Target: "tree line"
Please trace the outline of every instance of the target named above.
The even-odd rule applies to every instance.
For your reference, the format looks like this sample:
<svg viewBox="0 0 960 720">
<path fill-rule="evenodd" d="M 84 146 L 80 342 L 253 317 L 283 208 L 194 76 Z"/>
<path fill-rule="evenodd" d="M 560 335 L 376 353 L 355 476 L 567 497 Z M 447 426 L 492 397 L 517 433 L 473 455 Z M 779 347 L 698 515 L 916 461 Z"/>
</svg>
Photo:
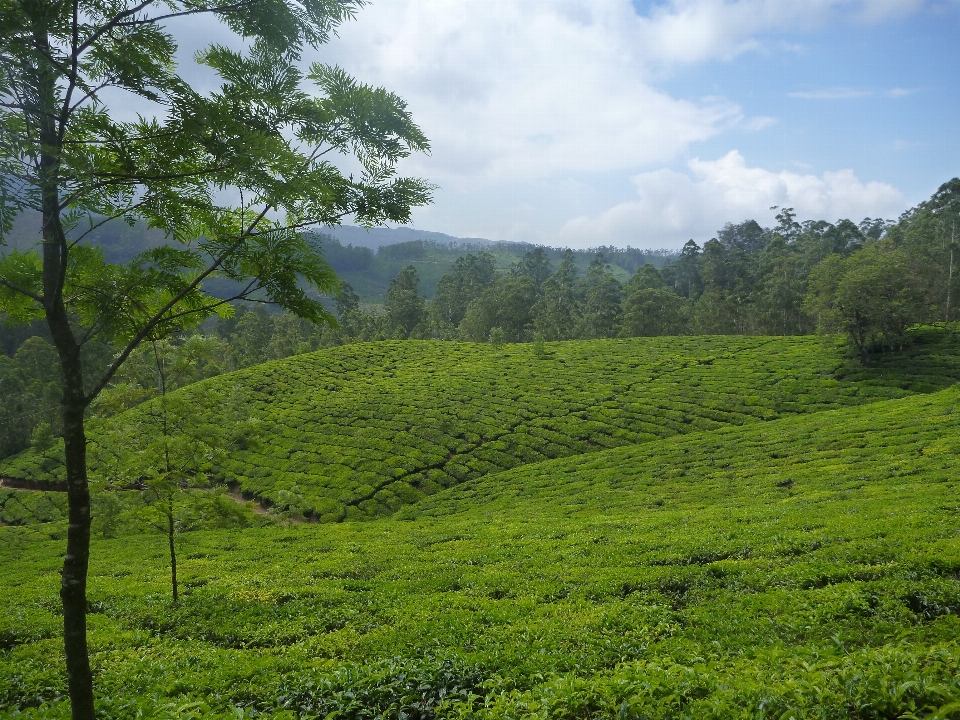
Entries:
<svg viewBox="0 0 960 720">
<path fill-rule="evenodd" d="M 415 266 L 408 266 L 391 281 L 382 311 L 363 310 L 349 285 L 342 286 L 336 309 L 340 325 L 328 335 L 327 342 L 408 338 L 514 342 L 694 334 L 748 334 L 793 335 L 816 332 L 845 334 L 862 362 L 868 362 L 871 352 L 898 347 L 909 324 L 954 320 L 959 281 L 955 266 L 960 257 L 960 180 L 954 179 L 940 187 L 931 199 L 908 211 L 895 223 L 877 219 L 797 222 L 793 208 L 778 208 L 776 227 L 763 229 L 755 220 L 727 224 L 703 246 L 689 240 L 676 258 L 659 268 L 645 263 L 623 284 L 616 278 L 603 252 L 598 252 L 584 273 L 579 273 L 569 249 L 555 268 L 541 247 L 530 250 L 505 273 L 497 273 L 492 255 L 482 250 L 459 258 L 449 274 L 442 277 L 431 301 L 421 295 Z"/>
</svg>

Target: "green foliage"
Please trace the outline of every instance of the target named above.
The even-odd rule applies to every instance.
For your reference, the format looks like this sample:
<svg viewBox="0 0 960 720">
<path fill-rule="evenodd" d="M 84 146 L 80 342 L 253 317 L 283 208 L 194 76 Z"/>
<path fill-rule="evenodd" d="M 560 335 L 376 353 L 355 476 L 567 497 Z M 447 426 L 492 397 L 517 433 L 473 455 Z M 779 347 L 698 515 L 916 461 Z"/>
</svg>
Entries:
<svg viewBox="0 0 960 720">
<path fill-rule="evenodd" d="M 556 272 L 542 283 L 540 298 L 533 309 L 536 330 L 543 335 L 546 340 L 567 340 L 575 337 L 575 329 L 579 313 L 579 301 L 576 282 L 577 270 L 572 252 L 567 250 Z"/>
<path fill-rule="evenodd" d="M 391 282 L 386 295 L 385 308 L 387 319 L 391 326 L 401 333 L 400 337 L 405 338 L 421 323 L 426 319 L 426 303 L 424 297 L 419 294 L 419 279 L 415 268 L 411 265 L 400 272 Z"/>
<path fill-rule="evenodd" d="M 878 348 L 892 348 L 904 344 L 906 328 L 921 318 L 921 292 L 908 270 L 906 253 L 886 241 L 872 243 L 856 254 L 848 257 L 833 255 L 816 267 L 811 275 L 807 306 L 817 318 L 820 331 L 827 333 L 841 332 L 846 336 L 864 364 L 868 362 L 870 352 Z"/>
<path fill-rule="evenodd" d="M 545 342 L 541 334 L 537 333 L 534 337 L 533 342 L 533 346 L 534 356 L 539 360 L 546 359 L 547 355 L 545 347 Z"/>
<path fill-rule="evenodd" d="M 479 342 L 486 340 L 495 329 L 499 328 L 503 334 L 504 341 L 519 342 L 528 340 L 532 323 L 532 309 L 537 298 L 535 283 L 531 277 L 520 275 L 507 275 L 494 282 L 477 297 L 470 302 L 459 326 L 459 332 L 463 339 Z"/>
<path fill-rule="evenodd" d="M 192 434 L 217 438 L 253 421 L 257 430 L 239 435 L 224 456 L 205 471 L 215 481 L 235 484 L 276 511 L 327 521 L 386 515 L 452 485 L 528 463 L 653 441 L 676 435 L 938 390 L 960 378 L 956 333 L 943 327 L 917 330 L 904 353 L 879 354 L 868 369 L 844 361 L 843 350 L 816 338 L 657 338 L 549 343 L 539 361 L 531 362 L 531 347 L 508 344 L 496 351 L 490 345 L 411 341 L 343 346 L 264 365 L 190 385 L 171 396 L 191 409 Z M 0 475 L 37 480 L 62 478 L 61 467 L 28 451 L 0 465 Z M 116 419 L 118 434 L 146 431 L 155 406 L 147 403 Z M 90 440 L 101 441 L 94 427 Z"/>
<path fill-rule="evenodd" d="M 457 259 L 450 272 L 442 277 L 436 288 L 430 310 L 433 322 L 442 327 L 456 327 L 461 323 L 471 302 L 480 296 L 486 287 L 493 282 L 495 275 L 495 258 L 490 253 L 481 251 L 476 256 L 471 253 Z"/>
<path fill-rule="evenodd" d="M 0 14 L 0 246 L 4 246 L 18 214 L 34 210 L 43 248 L 0 254 L 0 315 L 15 322 L 46 321 L 62 373 L 62 427 L 70 518 L 62 575 L 63 636 L 72 717 L 92 720 L 95 714 L 85 615 L 91 524 L 85 429 L 88 408 L 141 343 L 160 341 L 212 317 L 232 315 L 231 299 L 272 302 L 313 323 L 333 322 L 317 294 L 337 292 L 339 280 L 320 252 L 300 231 L 307 226 L 338 224 L 346 215 L 367 226 L 409 221 L 412 206 L 429 203 L 432 186 L 419 179 L 396 177 L 397 162 L 430 146 L 398 96 L 357 82 L 339 68 L 317 63 L 301 69 L 302 50 L 322 44 L 363 3 L 352 0 L 265 1 L 221 6 L 172 1 L 121 2 L 53 2 L 5 3 Z M 244 40 L 242 51 L 214 43 L 195 52 L 194 61 L 214 71 L 221 85 L 207 95 L 196 92 L 177 65 L 177 43 L 166 22 L 180 16 L 207 16 Z M 84 232 L 120 219 L 132 225 L 139 220 L 162 232 L 169 244 L 148 248 L 125 264 L 115 263 Z M 120 350 L 105 367 L 85 376 L 81 350 L 93 340 L 119 344 Z M 139 108 L 135 119 L 119 119 L 115 102 L 133 95 Z M 214 294 L 207 281 L 223 281 L 236 287 L 226 298 Z M 357 172 L 345 175 L 336 157 L 360 166 Z"/>
<path fill-rule="evenodd" d="M 583 301 L 576 334 L 578 338 L 588 339 L 614 337 L 619 333 L 622 297 L 622 286 L 612 273 L 610 267 L 602 253 L 598 253 L 585 274 L 582 284 Z"/>
<path fill-rule="evenodd" d="M 958 712 L 960 648 L 960 535 L 955 458 L 960 449 L 960 392 L 954 387 L 940 392 L 690 434 L 520 467 L 465 483 L 404 510 L 401 516 L 369 522 L 196 532 L 183 536 L 183 600 L 175 607 L 165 596 L 166 571 L 160 540 L 155 535 L 97 539 L 91 579 L 91 646 L 101 694 L 97 707 L 103 718 L 283 717 L 479 719 L 632 718 L 951 718 Z M 66 713 L 56 637 L 61 623 L 56 602 L 60 547 L 55 524 L 0 528 L 0 646 L 0 715 L 57 719 Z M 787 398 L 802 398 L 804 386 L 782 379 Z"/>
<path fill-rule="evenodd" d="M 0 355 L 0 458 L 12 455 L 28 447 L 32 441 L 32 434 L 39 425 L 46 425 L 54 435 L 59 427 L 59 405 L 62 395 L 56 352 L 51 344 L 38 335 L 26 339 L 11 357 Z"/>
</svg>

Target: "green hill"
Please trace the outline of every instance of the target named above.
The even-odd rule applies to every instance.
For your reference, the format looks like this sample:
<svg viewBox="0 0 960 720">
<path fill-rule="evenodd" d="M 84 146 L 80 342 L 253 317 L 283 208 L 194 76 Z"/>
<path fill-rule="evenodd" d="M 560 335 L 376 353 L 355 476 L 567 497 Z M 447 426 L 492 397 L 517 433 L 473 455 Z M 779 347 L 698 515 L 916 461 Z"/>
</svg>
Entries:
<svg viewBox="0 0 960 720">
<path fill-rule="evenodd" d="M 537 358 L 532 345 L 509 345 L 499 350 L 487 345 L 410 341 L 351 345 L 273 362 L 198 383 L 181 391 L 190 401 L 195 425 L 222 428 L 239 418 L 257 421 L 256 444 L 234 448 L 218 473 L 246 494 L 287 511 L 328 522 L 389 514 L 447 487 L 525 464 L 651 441 L 682 434 L 867 403 L 943 388 L 960 379 L 960 344 L 954 332 L 934 328 L 915 332 L 914 344 L 904 352 L 881 356 L 867 369 L 844 361 L 841 350 L 816 338 L 729 337 L 649 338 L 547 344 L 546 356 Z M 29 451 L 0 464 L 0 476 L 47 481 L 61 476 L 63 470 L 50 460 Z M 140 410 L 135 409 L 124 419 L 135 426 Z"/>
<path fill-rule="evenodd" d="M 529 243 L 493 242 L 480 239 L 460 238 L 408 228 L 374 229 L 369 233 L 361 228 L 344 227 L 308 233 L 323 246 L 325 257 L 341 278 L 352 286 L 365 304 L 381 304 L 390 282 L 405 267 L 412 264 L 417 270 L 422 294 L 432 298 L 439 279 L 451 270 L 456 260 L 467 253 L 487 252 L 494 256 L 498 272 L 506 272 L 537 246 Z M 161 232 L 147 227 L 141 220 L 131 225 L 115 219 L 90 232 L 88 239 L 104 251 L 105 260 L 112 263 L 127 263 L 140 253 L 164 244 L 166 240 Z M 623 281 L 646 262 L 660 266 L 673 255 L 667 251 L 646 251 L 603 247 L 615 277 Z M 18 215 L 7 241 L 10 249 L 35 250 L 40 242 L 40 213 L 29 211 Z M 586 270 L 597 250 L 574 250 L 575 262 L 581 273 Z M 236 288 L 225 280 L 215 280 L 208 288 L 214 295 L 225 295 Z M 542 248 L 555 267 L 562 260 L 564 248 Z M 74 230 L 73 236 L 85 232 L 83 227 Z M 6 249 L 0 245 L 0 256 Z"/>
<path fill-rule="evenodd" d="M 460 718 L 953 718 L 960 707 L 960 511 L 955 463 L 960 446 L 960 390 L 941 392 L 700 432 L 536 464 L 466 481 L 392 517 L 368 522 L 193 533 L 182 537 L 184 600 L 176 607 L 167 600 L 163 539 L 154 535 L 95 541 L 91 571 L 91 642 L 103 717 Z M 62 542 L 41 539 L 46 530 L 0 527 L 0 609 L 0 705 L 28 717 L 62 717 L 64 712 L 56 591 Z"/>
</svg>

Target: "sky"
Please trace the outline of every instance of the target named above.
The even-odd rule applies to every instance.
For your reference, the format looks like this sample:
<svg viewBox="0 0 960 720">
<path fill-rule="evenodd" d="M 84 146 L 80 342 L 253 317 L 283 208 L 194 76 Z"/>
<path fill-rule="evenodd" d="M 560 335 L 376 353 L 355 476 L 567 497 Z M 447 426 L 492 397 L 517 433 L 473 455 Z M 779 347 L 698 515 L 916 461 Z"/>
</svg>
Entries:
<svg viewBox="0 0 960 720">
<path fill-rule="evenodd" d="M 432 153 L 405 159 L 400 170 L 438 184 L 433 204 L 415 211 L 413 227 L 452 235 L 575 247 L 618 246 L 677 248 L 691 238 L 702 244 L 726 223 L 754 219 L 766 226 L 774 225 L 772 206 L 794 207 L 799 219 L 894 218 L 960 172 L 960 0 L 373 0 L 339 31 L 339 37 L 304 58 L 342 66 L 357 79 L 399 93 L 431 142 Z"/>
</svg>

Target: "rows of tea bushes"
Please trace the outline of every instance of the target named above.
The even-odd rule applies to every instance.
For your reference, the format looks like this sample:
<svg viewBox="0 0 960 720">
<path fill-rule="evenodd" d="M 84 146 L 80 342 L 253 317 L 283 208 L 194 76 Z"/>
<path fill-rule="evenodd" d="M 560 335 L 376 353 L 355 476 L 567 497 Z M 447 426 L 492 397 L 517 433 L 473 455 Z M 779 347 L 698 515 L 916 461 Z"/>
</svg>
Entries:
<svg viewBox="0 0 960 720">
<path fill-rule="evenodd" d="M 185 594 L 178 606 L 168 600 L 164 539 L 147 536 L 94 540 L 89 594 L 91 645 L 102 718 L 370 718 L 567 720 L 613 718 L 955 718 L 960 699 L 960 475 L 960 389 L 698 433 L 545 462 L 465 482 L 388 518 L 361 523 L 282 526 L 184 535 L 180 569 Z M 66 718 L 57 596 L 62 543 L 45 539 L 49 526 L 0 527 L 0 715 L 28 718 Z"/>
<path fill-rule="evenodd" d="M 352 345 L 270 363 L 199 383 L 180 391 L 192 398 L 193 422 L 210 425 L 211 436 L 235 418 L 256 420 L 256 434 L 230 450 L 218 472 L 245 493 L 288 513 L 329 521 L 385 515 L 453 485 L 522 465 L 705 430 L 864 403 L 938 389 L 960 380 L 960 340 L 952 330 L 930 328 L 915 333 L 915 344 L 901 352 L 882 356 L 866 368 L 845 360 L 837 346 L 814 337 L 780 338 L 735 337 L 649 338 L 550 343 L 538 354 L 532 345 L 491 346 L 440 342 L 395 342 Z M 56 477 L 63 472 L 48 457 L 27 453 L 0 465 L 0 475 L 32 479 Z M 139 409 L 127 414 L 135 424 Z"/>
<path fill-rule="evenodd" d="M 66 495 L 58 492 L 33 492 L 14 489 L 0 488 L 0 525 L 18 525 L 32 523 L 54 522 L 66 519 L 67 515 L 67 508 Z"/>
</svg>

